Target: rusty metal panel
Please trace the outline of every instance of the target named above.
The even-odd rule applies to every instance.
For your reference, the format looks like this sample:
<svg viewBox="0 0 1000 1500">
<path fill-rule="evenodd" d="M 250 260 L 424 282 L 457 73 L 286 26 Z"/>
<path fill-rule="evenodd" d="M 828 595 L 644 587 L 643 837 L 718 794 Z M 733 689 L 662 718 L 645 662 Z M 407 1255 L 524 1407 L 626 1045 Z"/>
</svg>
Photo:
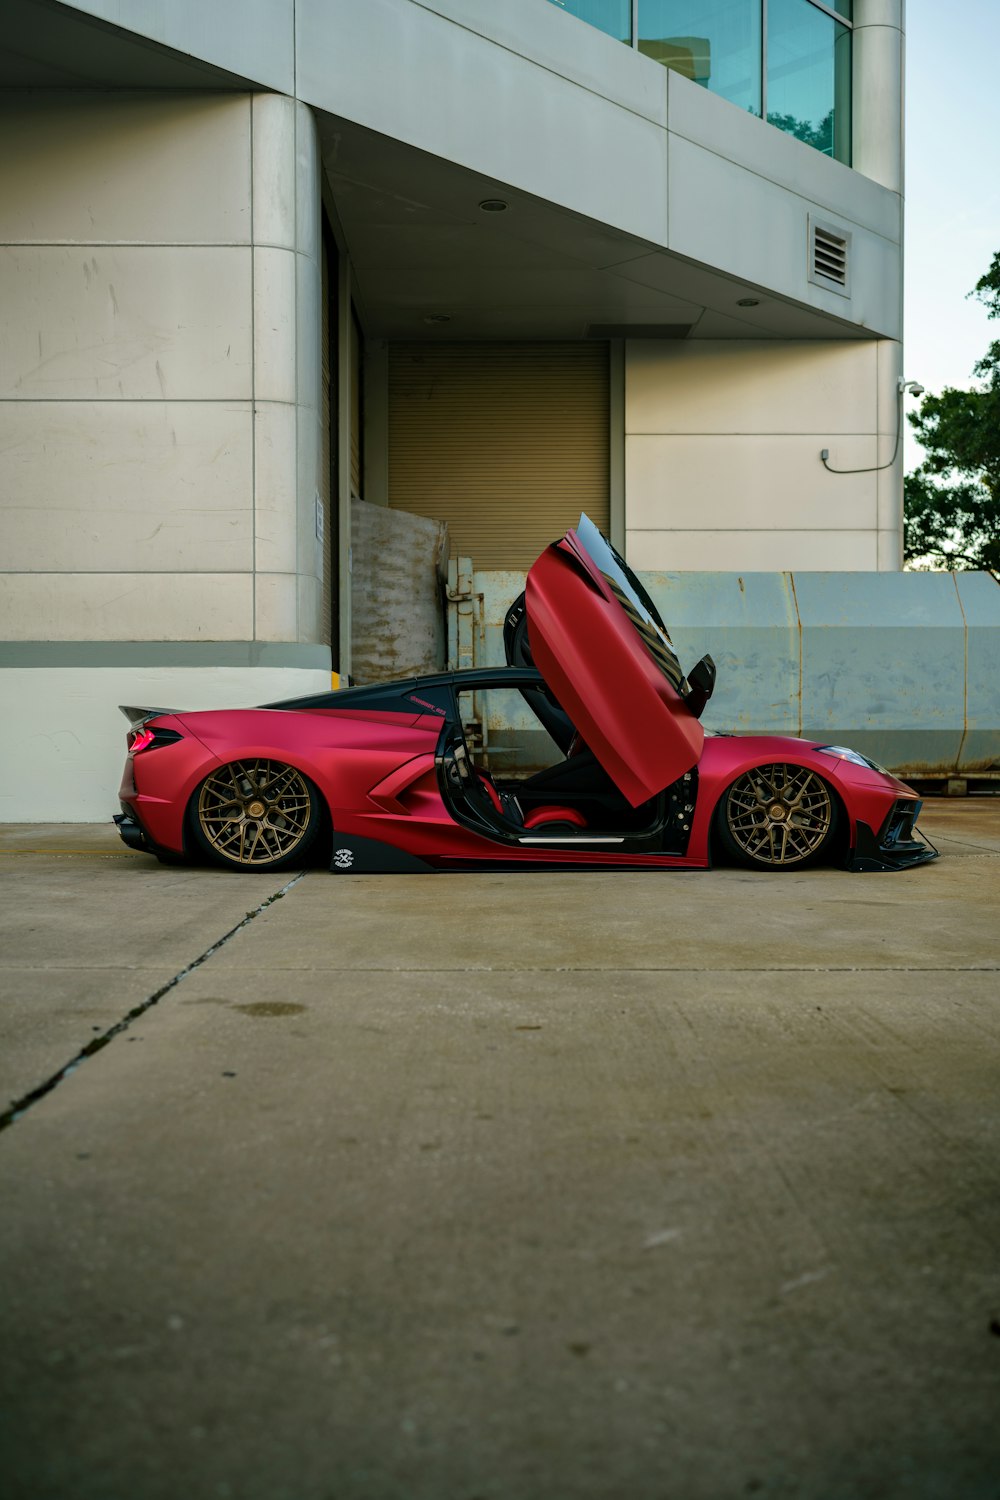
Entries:
<svg viewBox="0 0 1000 1500">
<path fill-rule="evenodd" d="M 719 672 L 716 692 L 704 715 L 705 728 L 740 733 L 776 732 L 851 745 L 892 769 L 919 778 L 1000 774 L 1000 586 L 986 573 L 645 573 L 640 575 L 669 628 L 683 666 L 688 670 L 706 650 L 715 658 Z M 523 573 L 477 569 L 468 582 L 478 613 L 468 665 L 501 665 L 504 660 L 502 626 L 506 608 L 525 586 Z M 532 721 L 525 711 L 524 721 L 506 727 L 527 730 Z"/>
<path fill-rule="evenodd" d="M 966 702 L 966 731 L 960 752 L 958 769 L 965 775 L 974 777 L 1000 772 L 1000 583 L 990 574 L 981 572 L 957 573 L 953 576 L 967 631 Z"/>
<path fill-rule="evenodd" d="M 717 689 L 702 718 L 707 730 L 799 734 L 799 635 L 792 577 L 787 573 L 674 573 L 644 572 L 640 576 L 668 628 L 684 669 L 688 671 L 705 652 L 712 655 L 718 670 Z"/>
<path fill-rule="evenodd" d="M 355 500 L 352 506 L 352 676 L 357 683 L 373 683 L 407 675 L 440 671 L 445 665 L 445 626 L 441 601 L 444 560 L 447 554 L 447 529 L 443 523 Z"/>
<path fill-rule="evenodd" d="M 917 776 L 956 765 L 964 729 L 965 665 L 964 622 L 951 575 L 941 573 L 800 573 L 794 577 L 802 637 L 802 733 L 806 738 L 846 743 L 884 764 Z"/>
<path fill-rule="evenodd" d="M 478 585 L 470 558 L 449 558 L 447 575 L 448 643 L 447 665 L 449 670 L 467 670 L 476 665 L 486 665 L 481 646 L 482 597 L 477 591 Z"/>
</svg>

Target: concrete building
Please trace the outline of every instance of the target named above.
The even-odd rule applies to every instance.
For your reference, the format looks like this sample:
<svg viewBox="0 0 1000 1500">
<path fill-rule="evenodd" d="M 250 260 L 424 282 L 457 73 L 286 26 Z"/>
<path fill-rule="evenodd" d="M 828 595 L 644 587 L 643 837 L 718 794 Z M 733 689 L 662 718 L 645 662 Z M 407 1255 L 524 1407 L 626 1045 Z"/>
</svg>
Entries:
<svg viewBox="0 0 1000 1500">
<path fill-rule="evenodd" d="M 106 817 L 122 735 L 115 703 L 253 703 L 323 687 L 352 663 L 352 513 L 373 505 L 449 522 L 451 545 L 483 567 L 518 569 L 586 507 L 640 568 L 897 570 L 901 565 L 902 0 L 394 0 L 0 0 L 0 445 L 3 818 Z"/>
</svg>

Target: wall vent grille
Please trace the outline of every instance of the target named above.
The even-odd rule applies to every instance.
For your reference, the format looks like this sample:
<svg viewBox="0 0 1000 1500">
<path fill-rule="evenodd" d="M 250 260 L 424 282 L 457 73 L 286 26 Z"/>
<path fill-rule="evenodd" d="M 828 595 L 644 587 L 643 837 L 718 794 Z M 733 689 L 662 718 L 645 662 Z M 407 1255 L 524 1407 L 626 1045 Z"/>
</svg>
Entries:
<svg viewBox="0 0 1000 1500">
<path fill-rule="evenodd" d="M 850 268 L 851 232 L 810 218 L 809 223 L 809 280 L 817 285 L 845 296 L 850 296 Z"/>
</svg>

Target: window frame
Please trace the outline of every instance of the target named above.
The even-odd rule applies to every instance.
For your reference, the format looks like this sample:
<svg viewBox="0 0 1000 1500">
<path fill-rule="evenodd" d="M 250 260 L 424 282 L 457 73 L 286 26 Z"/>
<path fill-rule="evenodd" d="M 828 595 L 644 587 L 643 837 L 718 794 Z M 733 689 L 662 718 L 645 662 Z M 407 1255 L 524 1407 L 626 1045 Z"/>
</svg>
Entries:
<svg viewBox="0 0 1000 1500">
<path fill-rule="evenodd" d="M 764 123 L 768 123 L 768 69 L 767 46 L 768 24 L 768 0 L 756 0 L 760 7 L 760 21 L 761 55 L 759 61 L 761 111 L 759 117 Z M 813 8 L 852 34 L 855 27 L 853 16 L 849 18 L 842 15 L 836 10 L 835 5 L 823 0 L 804 0 Z M 630 39 L 621 43 L 639 51 L 639 11 L 642 0 L 631 0 L 630 11 Z M 850 160 L 843 165 L 851 166 Z M 853 145 L 849 154 L 853 155 Z M 835 156 L 830 159 L 840 160 Z"/>
</svg>

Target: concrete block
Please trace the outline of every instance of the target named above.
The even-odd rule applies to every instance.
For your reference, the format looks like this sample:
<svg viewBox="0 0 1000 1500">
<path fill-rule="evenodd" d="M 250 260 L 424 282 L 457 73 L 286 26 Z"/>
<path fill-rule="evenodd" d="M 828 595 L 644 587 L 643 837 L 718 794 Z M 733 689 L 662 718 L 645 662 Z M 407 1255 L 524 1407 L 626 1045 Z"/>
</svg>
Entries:
<svg viewBox="0 0 1000 1500">
<path fill-rule="evenodd" d="M 727 538 L 732 531 L 757 529 L 765 533 L 792 531 L 876 530 L 876 483 L 873 474 L 829 475 L 817 458 L 825 435 L 633 435 L 626 438 L 625 450 L 629 524 L 635 530 L 701 529 L 722 534 L 718 540 L 731 552 Z M 872 436 L 850 436 L 837 439 L 837 458 L 846 467 L 866 467 L 876 461 L 876 439 Z M 817 544 L 812 566 L 826 566 L 821 544 Z"/>
<path fill-rule="evenodd" d="M 248 706 L 330 689 L 329 670 L 261 667 L 138 667 L 94 668 L 68 666 L 61 668 L 0 668 L 0 720 L 6 726 L 0 751 L 0 820 L 92 822 L 108 820 L 118 808 L 118 792 L 125 755 L 126 720 L 117 710 L 121 703 L 194 709 Z"/>
<path fill-rule="evenodd" d="M 117 641 L 244 640 L 252 638 L 252 575 L 248 573 L 47 573 L 2 574 L 3 587 L 0 591 L 0 638 L 12 641 Z"/>
<path fill-rule="evenodd" d="M 297 578 L 298 622 L 298 640 L 305 642 L 318 642 L 329 641 L 331 634 L 331 621 L 324 616 L 322 572 L 318 576 L 299 574 Z"/>
<path fill-rule="evenodd" d="M 26 246 L 0 249 L 0 398 L 235 400 L 251 397 L 250 251 L 233 247 L 96 247 Z"/>
<path fill-rule="evenodd" d="M 0 243 L 107 243 L 180 244 L 249 243 L 250 233 L 249 97 L 243 95 L 60 91 L 12 92 L 0 97 L 0 131 L 6 147 L 0 157 Z"/>
<path fill-rule="evenodd" d="M 296 235 L 295 242 L 298 252 L 318 262 L 320 258 L 322 214 L 321 197 L 321 167 L 316 117 L 313 111 L 299 101 L 295 106 Z"/>
<path fill-rule="evenodd" d="M 255 406 L 254 427 L 254 541 L 256 566 L 264 571 L 295 572 L 297 552 L 296 467 L 296 407 L 285 403 L 259 401 Z"/>
<path fill-rule="evenodd" d="M 850 435 L 873 432 L 875 424 L 879 343 L 833 341 L 629 341 L 626 351 L 626 434 L 793 434 Z M 889 417 L 894 425 L 895 411 L 879 412 L 883 429 Z"/>
<path fill-rule="evenodd" d="M 830 530 L 736 531 L 726 533 L 696 530 L 678 531 L 627 529 L 627 553 L 630 562 L 636 569 L 710 571 L 799 571 L 819 568 L 846 571 L 874 571 L 877 567 L 877 540 L 871 531 Z"/>
<path fill-rule="evenodd" d="M 249 405 L 206 402 L 0 402 L 0 510 L 4 531 L 3 566 L 28 571 L 217 571 L 252 567 L 251 473 L 251 417 Z"/>
<path fill-rule="evenodd" d="M 254 580 L 254 639 L 269 641 L 295 641 L 297 637 L 297 581 L 294 574 L 272 574 L 257 571 Z"/>
<path fill-rule="evenodd" d="M 256 397 L 261 400 L 294 402 L 296 398 L 295 295 L 295 256 L 293 251 L 268 248 L 255 248 L 253 254 L 254 275 L 253 309 L 254 384 Z"/>
<path fill-rule="evenodd" d="M 296 237 L 296 107 L 294 99 L 274 94 L 257 94 L 252 103 L 253 181 L 253 239 L 255 244 L 294 249 Z"/>
</svg>

